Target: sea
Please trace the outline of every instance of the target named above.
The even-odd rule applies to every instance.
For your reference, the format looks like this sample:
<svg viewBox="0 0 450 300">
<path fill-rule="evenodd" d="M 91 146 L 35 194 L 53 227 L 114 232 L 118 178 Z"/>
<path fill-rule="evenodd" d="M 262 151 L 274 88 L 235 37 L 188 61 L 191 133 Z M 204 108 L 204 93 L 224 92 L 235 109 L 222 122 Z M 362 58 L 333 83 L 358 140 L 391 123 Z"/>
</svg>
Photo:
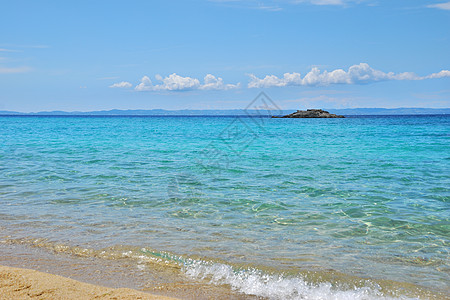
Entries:
<svg viewBox="0 0 450 300">
<path fill-rule="evenodd" d="M 211 290 L 205 298 L 214 299 L 214 287 L 227 290 L 229 299 L 450 299 L 450 115 L 404 115 L 400 116 L 352 116 L 342 119 L 282 119 L 252 116 L 0 116 L 0 244 L 44 251 L 55 257 L 62 255 L 108 262 L 127 262 L 122 274 L 148 284 L 157 277 L 159 289 L 170 295 L 171 287 L 183 285 Z M 184 293 L 184 298 L 190 299 L 190 291 Z"/>
</svg>

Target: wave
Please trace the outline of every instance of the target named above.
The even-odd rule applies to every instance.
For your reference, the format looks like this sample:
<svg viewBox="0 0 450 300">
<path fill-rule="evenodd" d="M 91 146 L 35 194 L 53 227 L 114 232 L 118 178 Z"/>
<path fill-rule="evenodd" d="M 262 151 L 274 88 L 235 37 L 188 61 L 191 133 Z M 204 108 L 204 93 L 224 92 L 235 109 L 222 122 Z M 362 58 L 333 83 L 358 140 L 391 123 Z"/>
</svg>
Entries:
<svg viewBox="0 0 450 300">
<path fill-rule="evenodd" d="M 78 246 L 72 246 L 41 239 L 23 238 L 25 239 L 9 239 L 1 241 L 1 243 L 14 244 L 23 244 L 34 247 L 43 248 L 58 253 L 64 253 L 80 257 L 94 257 L 102 259 L 115 260 L 127 259 L 133 261 L 139 269 L 146 267 L 152 270 L 157 270 L 159 266 L 176 272 L 186 277 L 190 280 L 204 284 L 219 286 L 228 286 L 232 291 L 249 296 L 255 296 L 263 299 L 284 300 L 320 300 L 324 299 L 339 300 L 350 300 L 427 299 L 440 299 L 440 296 L 414 285 L 384 280 L 374 280 L 348 276 L 341 274 L 333 274 L 329 272 L 309 272 L 314 273 L 313 277 L 298 272 L 293 275 L 287 275 L 279 271 L 267 271 L 260 268 L 234 266 L 225 262 L 218 262 L 211 259 L 205 259 L 173 254 L 168 252 L 130 246 L 116 246 L 100 249 L 95 249 Z"/>
<path fill-rule="evenodd" d="M 316 283 L 310 282 L 303 276 L 286 276 L 282 274 L 270 274 L 256 268 L 236 268 L 229 264 L 188 258 L 189 259 L 167 253 L 156 252 L 150 252 L 144 248 L 140 251 L 159 257 L 167 263 L 174 262 L 180 265 L 182 271 L 191 279 L 205 281 L 215 285 L 228 285 L 233 290 L 243 294 L 276 300 L 321 300 L 325 299 L 336 300 L 363 300 L 420 299 L 419 295 L 410 295 L 418 292 L 427 298 L 424 292 L 418 289 L 407 291 L 403 287 L 398 290 L 387 289 L 373 281 L 365 279 L 358 279 L 356 284 L 350 285 L 332 283 L 328 281 L 324 281 Z"/>
<path fill-rule="evenodd" d="M 195 263 L 184 268 L 186 274 L 193 279 L 200 279 L 204 280 L 209 278 L 210 282 L 217 285 L 228 284 L 232 289 L 242 293 L 276 300 L 281 299 L 291 300 L 304 299 L 338 299 L 342 300 L 375 299 L 412 299 L 404 296 L 394 297 L 384 296 L 379 287 L 355 287 L 354 289 L 342 290 L 328 282 L 324 282 L 319 284 L 312 284 L 299 277 L 287 278 L 280 275 L 273 275 L 265 274 L 259 270 L 255 269 L 243 270 L 235 271 L 230 265 L 214 263 L 209 265 L 200 263 Z"/>
</svg>

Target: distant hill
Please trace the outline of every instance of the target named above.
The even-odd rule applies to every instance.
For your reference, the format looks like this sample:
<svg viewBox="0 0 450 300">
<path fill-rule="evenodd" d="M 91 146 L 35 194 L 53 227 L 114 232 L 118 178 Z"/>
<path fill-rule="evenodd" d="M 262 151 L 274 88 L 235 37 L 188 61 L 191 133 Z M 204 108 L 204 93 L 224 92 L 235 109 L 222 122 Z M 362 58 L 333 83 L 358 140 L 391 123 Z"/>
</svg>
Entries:
<svg viewBox="0 0 450 300">
<path fill-rule="evenodd" d="M 346 115 L 420 115 L 427 114 L 425 115 L 432 114 L 450 114 L 450 108 L 442 108 L 438 109 L 432 108 L 396 108 L 392 109 L 380 108 L 354 108 L 350 109 L 329 109 L 330 113 Z"/>
<path fill-rule="evenodd" d="M 52 116 L 56 115 L 63 116 L 69 115 L 92 116 L 177 116 L 231 116 L 251 114 L 252 115 L 261 115 L 261 112 L 255 110 L 245 111 L 241 109 L 225 110 L 166 110 L 162 109 L 142 110 L 122 110 L 114 109 L 112 110 L 107 110 L 86 112 L 72 111 L 74 112 L 56 111 L 47 111 L 28 113 L 9 111 L 0 111 L 0 115 L 47 115 Z M 443 108 L 439 109 L 431 108 L 397 108 L 393 109 L 379 108 L 352 108 L 350 109 L 324 109 L 331 113 L 348 116 L 357 115 L 414 115 L 437 114 L 450 114 L 450 108 Z M 282 114 L 288 114 L 297 110 L 292 108 L 291 110 L 284 110 Z"/>
</svg>

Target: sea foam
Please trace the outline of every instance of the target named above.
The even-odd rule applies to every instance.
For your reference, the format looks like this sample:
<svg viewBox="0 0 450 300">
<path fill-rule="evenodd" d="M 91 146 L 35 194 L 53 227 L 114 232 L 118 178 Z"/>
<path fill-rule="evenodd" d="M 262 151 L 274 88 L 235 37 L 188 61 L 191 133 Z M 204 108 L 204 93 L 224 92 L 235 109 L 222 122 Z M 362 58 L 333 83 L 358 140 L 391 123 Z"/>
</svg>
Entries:
<svg viewBox="0 0 450 300">
<path fill-rule="evenodd" d="M 274 275 L 266 274 L 257 269 L 235 270 L 232 266 L 220 263 L 208 263 L 200 261 L 192 261 L 192 263 L 184 266 L 184 273 L 193 279 L 208 280 L 213 284 L 218 285 L 227 284 L 234 290 L 244 294 L 257 296 L 275 300 L 288 299 L 292 300 L 303 299 L 317 300 L 321 299 L 348 300 L 395 299 L 413 299 L 402 295 L 394 297 L 384 295 L 376 284 L 371 284 L 372 286 L 348 288 L 333 286 L 330 282 L 325 282 L 318 284 L 309 283 L 304 279 L 300 277 L 288 277 L 281 275 Z"/>
</svg>

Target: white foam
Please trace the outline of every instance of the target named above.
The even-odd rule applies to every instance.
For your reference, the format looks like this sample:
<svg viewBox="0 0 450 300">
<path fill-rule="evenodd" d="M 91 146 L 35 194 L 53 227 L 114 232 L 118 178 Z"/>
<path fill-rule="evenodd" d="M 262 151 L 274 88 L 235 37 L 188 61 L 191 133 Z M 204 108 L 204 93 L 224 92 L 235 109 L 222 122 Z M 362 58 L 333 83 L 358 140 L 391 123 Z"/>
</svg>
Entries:
<svg viewBox="0 0 450 300">
<path fill-rule="evenodd" d="M 394 298 L 386 296 L 375 285 L 372 287 L 360 287 L 346 290 L 333 287 L 331 283 L 312 284 L 299 277 L 286 277 L 279 275 L 271 275 L 265 274 L 258 270 L 253 269 L 241 270 L 235 270 L 229 265 L 217 263 L 209 263 L 196 261 L 192 261 L 184 266 L 185 273 L 191 278 L 196 279 L 210 280 L 210 282 L 217 285 L 226 284 L 230 285 L 232 289 L 245 294 L 259 296 L 277 300 L 279 299 L 294 300 L 300 299 L 305 300 L 353 300 L 392 299 L 411 299 L 403 296 Z"/>
<path fill-rule="evenodd" d="M 228 285 L 234 290 L 244 294 L 257 296 L 275 300 L 364 300 L 419 299 L 417 298 L 411 298 L 404 295 L 393 297 L 385 295 L 377 284 L 367 280 L 367 285 L 362 287 L 346 288 L 333 285 L 328 282 L 317 284 L 310 283 L 301 277 L 291 277 L 280 275 L 274 275 L 265 273 L 257 269 L 242 269 L 236 270 L 232 266 L 225 264 L 192 259 L 161 252 L 155 257 L 155 253 L 150 252 L 151 256 L 138 256 L 143 260 L 154 260 L 175 263 L 181 266 L 185 274 L 191 278 L 197 280 L 206 280 L 215 285 Z M 149 253 L 149 251 L 144 248 L 140 251 Z"/>
</svg>

